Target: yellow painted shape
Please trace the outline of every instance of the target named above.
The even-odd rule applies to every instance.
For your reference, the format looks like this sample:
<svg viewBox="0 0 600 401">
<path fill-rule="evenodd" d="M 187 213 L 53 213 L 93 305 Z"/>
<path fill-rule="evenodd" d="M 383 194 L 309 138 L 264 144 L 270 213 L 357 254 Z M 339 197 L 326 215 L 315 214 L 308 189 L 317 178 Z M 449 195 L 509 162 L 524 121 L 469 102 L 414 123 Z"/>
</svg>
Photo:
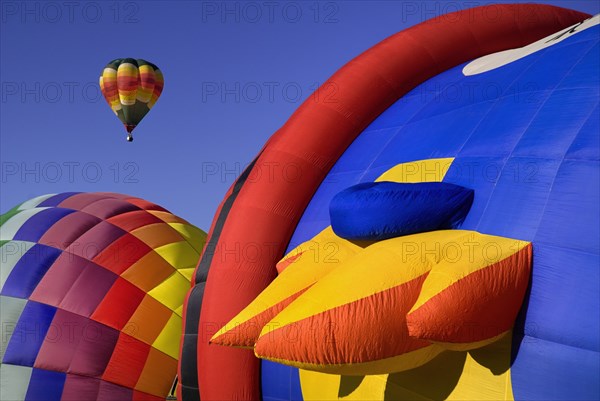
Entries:
<svg viewBox="0 0 600 401">
<path fill-rule="evenodd" d="M 288 253 L 281 261 L 298 256 L 259 296 L 212 337 L 211 341 L 236 328 L 254 317 L 295 294 L 307 288 L 332 271 L 341 263 L 360 250 L 366 245 L 353 243 L 337 236 L 329 226 L 310 240 L 300 245 Z M 454 158 L 444 158 L 410 162 L 398 165 L 382 174 L 376 181 L 412 182 L 420 182 L 424 179 L 431 181 L 441 181 Z M 356 287 L 354 283 L 350 288 Z"/>
<path fill-rule="evenodd" d="M 153 289 L 147 293 L 176 313 L 179 310 L 184 301 L 187 292 L 190 286 L 189 282 L 183 275 L 176 271 L 168 277 L 168 278 Z"/>
<path fill-rule="evenodd" d="M 329 226 L 310 240 L 301 244 L 286 255 L 283 260 L 297 257 L 279 276 L 244 309 L 212 337 L 211 341 L 234 329 L 297 293 L 309 287 L 336 268 L 342 263 L 362 249 L 359 245 L 338 237 Z"/>
<path fill-rule="evenodd" d="M 453 230 L 442 230 L 392 238 L 372 244 L 361 251 L 318 281 L 314 285 L 277 315 L 261 332 L 261 337 L 279 328 L 334 308 L 345 305 L 398 286 L 415 279 L 428 272 L 435 264 L 440 262 L 441 253 L 434 248 L 427 250 L 427 244 L 456 242 L 470 235 L 471 231 Z"/>
<path fill-rule="evenodd" d="M 388 375 L 381 375 L 365 376 L 357 383 L 355 377 L 333 375 L 310 371 L 300 370 L 300 378 L 303 396 L 304 400 L 308 401 L 312 400 L 318 401 L 338 399 L 339 393 L 347 396 L 339 397 L 339 399 L 358 400 L 383 400 Z M 430 182 L 438 182 L 442 181 L 454 158 L 440 158 L 438 159 L 429 159 L 399 164 L 383 173 L 376 181 L 386 181 L 407 183 Z M 352 390 L 345 391 L 343 386 L 349 386 Z M 349 382 L 357 384 L 344 384 Z"/>
<path fill-rule="evenodd" d="M 179 357 L 179 346 L 182 329 L 182 317 L 174 313 L 173 313 L 161 332 L 152 345 L 153 347 L 177 360 Z"/>
<path fill-rule="evenodd" d="M 455 241 L 447 243 L 430 243 L 430 246 L 439 247 L 442 254 L 442 260 L 431 271 L 424 283 L 418 299 L 409 313 L 413 312 L 435 296 L 461 279 L 479 270 L 499 262 L 515 254 L 531 243 L 513 239 L 470 232 L 469 236 L 462 241 Z"/>
<path fill-rule="evenodd" d="M 300 379 L 302 390 L 303 401 L 347 400 L 354 400 L 358 401 L 371 400 L 384 400 L 384 396 L 386 389 L 388 375 L 356 376 L 346 376 L 327 374 L 306 370 L 299 370 Z"/>
<path fill-rule="evenodd" d="M 397 165 L 385 172 L 375 180 L 376 182 L 385 181 L 404 183 L 437 182 L 442 181 L 454 159 L 455 158 L 438 158 L 436 159 L 429 159 L 403 163 Z"/>
<path fill-rule="evenodd" d="M 510 370 L 511 334 L 510 332 L 498 341 L 485 347 L 469 352 L 443 352 L 426 364 L 407 371 L 390 374 L 378 375 L 352 376 L 335 375 L 305 370 L 299 371 L 304 401 L 348 400 L 357 401 L 371 400 L 376 401 L 452 400 L 461 401 L 472 399 L 484 401 L 514 400 L 511 383 Z"/>
<path fill-rule="evenodd" d="M 413 370 L 389 375 L 386 400 L 411 400 L 418 399 L 463 401 L 468 400 L 496 401 L 503 400 L 513 400 L 510 378 L 510 358 L 512 333 L 509 333 L 500 340 L 486 347 L 469 352 L 444 352 L 427 364 Z"/>
<path fill-rule="evenodd" d="M 372 401 L 386 400 L 403 401 L 443 399 L 462 401 L 469 399 L 485 401 L 514 400 L 510 378 L 511 332 L 498 341 L 485 347 L 469 352 L 444 352 L 425 365 L 405 372 L 381 375 L 347 376 L 328 374 L 300 369 L 299 373 L 303 398 L 306 401 L 350 400 L 355 401 L 374 400 Z M 454 158 L 424 160 L 400 164 L 382 174 L 377 180 L 409 183 L 442 181 Z M 455 363 L 443 363 L 449 359 Z M 450 382 L 444 378 L 450 377 Z"/>
</svg>

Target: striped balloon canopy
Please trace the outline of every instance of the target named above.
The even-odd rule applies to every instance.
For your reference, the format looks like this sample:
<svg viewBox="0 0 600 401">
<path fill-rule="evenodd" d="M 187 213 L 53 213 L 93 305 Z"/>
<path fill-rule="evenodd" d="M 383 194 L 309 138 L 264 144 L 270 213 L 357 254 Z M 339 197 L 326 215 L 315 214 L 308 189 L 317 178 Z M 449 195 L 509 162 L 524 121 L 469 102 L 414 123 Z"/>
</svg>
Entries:
<svg viewBox="0 0 600 401">
<path fill-rule="evenodd" d="M 0 321 L 2 332 L 0 343 L 0 400 L 140 400 L 163 401 L 171 391 L 176 374 L 181 331 L 183 302 L 205 238 L 204 232 L 156 204 L 134 197 L 112 193 L 64 193 L 42 196 L 29 200 L 0 216 Z"/>
<path fill-rule="evenodd" d="M 156 65 L 142 59 L 124 58 L 113 60 L 106 65 L 99 79 L 101 91 L 106 100 L 113 111 L 125 126 L 128 133 L 127 141 L 133 141 L 132 132 L 139 123 L 154 105 L 160 96 L 164 85 L 163 75 Z"/>
</svg>

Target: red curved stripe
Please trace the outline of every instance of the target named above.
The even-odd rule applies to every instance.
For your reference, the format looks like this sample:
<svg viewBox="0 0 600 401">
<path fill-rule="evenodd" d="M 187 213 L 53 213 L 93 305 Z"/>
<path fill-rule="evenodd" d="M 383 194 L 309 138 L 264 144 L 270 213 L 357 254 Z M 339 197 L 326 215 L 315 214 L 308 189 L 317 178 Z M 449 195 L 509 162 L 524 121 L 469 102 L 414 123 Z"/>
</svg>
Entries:
<svg viewBox="0 0 600 401">
<path fill-rule="evenodd" d="M 282 255 L 303 211 L 330 168 L 359 133 L 382 112 L 411 89 L 428 79 L 459 64 L 484 55 L 528 44 L 589 17 L 584 13 L 540 4 L 507 4 L 480 7 L 445 15 L 425 22 L 391 36 L 351 61 L 334 74 L 315 94 L 305 101 L 286 123 L 267 143 L 252 170 L 253 180 L 247 180 L 228 209 L 220 209 L 214 220 L 211 235 L 216 246 L 210 249 L 212 256 L 198 329 L 197 360 L 188 361 L 196 355 L 181 355 L 181 369 L 198 367 L 198 377 L 202 400 L 260 400 L 259 363 L 251 351 L 209 345 L 208 340 L 220 327 L 231 319 L 263 290 L 276 275 L 275 264 Z M 248 249 L 258 247 L 260 253 L 249 258 Z M 225 223 L 215 231 L 218 221 Z"/>
</svg>

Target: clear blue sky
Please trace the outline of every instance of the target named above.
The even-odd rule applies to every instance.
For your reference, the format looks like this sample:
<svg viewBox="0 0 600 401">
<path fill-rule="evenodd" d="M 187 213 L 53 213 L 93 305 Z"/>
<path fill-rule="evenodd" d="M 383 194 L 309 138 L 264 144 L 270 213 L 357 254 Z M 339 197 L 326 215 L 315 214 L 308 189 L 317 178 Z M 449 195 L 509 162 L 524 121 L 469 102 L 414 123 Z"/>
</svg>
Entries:
<svg viewBox="0 0 600 401">
<path fill-rule="evenodd" d="M 491 2 L 487 1 L 448 2 L 439 1 L 231 1 L 7 1 L 1 0 L 1 97 L 0 134 L 1 182 L 0 211 L 5 212 L 16 204 L 40 194 L 68 191 L 115 191 L 142 197 L 162 205 L 207 231 L 217 206 L 241 169 L 252 159 L 270 135 L 278 129 L 315 87 L 353 57 L 390 35 L 433 16 Z M 135 131 L 135 143 L 126 143 L 124 130 L 99 93 L 98 77 L 106 62 L 119 57 L 144 58 L 158 65 L 165 75 L 165 89 L 157 104 Z M 543 2 L 596 14 L 600 12 L 598 0 Z"/>
</svg>

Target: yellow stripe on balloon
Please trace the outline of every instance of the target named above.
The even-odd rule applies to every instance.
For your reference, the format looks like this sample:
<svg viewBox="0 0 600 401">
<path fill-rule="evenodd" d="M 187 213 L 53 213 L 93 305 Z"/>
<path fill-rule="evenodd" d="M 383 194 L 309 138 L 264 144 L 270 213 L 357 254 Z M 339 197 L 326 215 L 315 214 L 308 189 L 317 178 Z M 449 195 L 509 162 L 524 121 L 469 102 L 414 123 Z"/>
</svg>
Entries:
<svg viewBox="0 0 600 401">
<path fill-rule="evenodd" d="M 128 105 L 129 106 L 135 104 L 137 92 L 139 85 L 139 74 L 137 66 L 130 63 L 124 63 L 119 65 L 117 72 L 117 82 L 120 102 L 124 105 Z"/>
<path fill-rule="evenodd" d="M 174 271 L 167 279 L 147 293 L 152 297 L 176 313 L 182 305 L 189 287 L 189 282 L 183 275 L 176 271 Z"/>
<path fill-rule="evenodd" d="M 155 83 L 155 75 L 154 70 L 151 66 L 146 64 L 139 67 L 140 84 L 138 89 L 137 96 L 137 100 L 147 104 L 150 100 L 154 89 Z"/>
<path fill-rule="evenodd" d="M 121 110 L 122 106 L 119 99 L 117 81 L 117 69 L 107 67 L 103 71 L 99 81 L 102 93 L 108 103 L 115 114 L 120 110 Z"/>
<path fill-rule="evenodd" d="M 151 109 L 154 105 L 160 96 L 162 92 L 164 85 L 164 78 L 161 71 L 158 69 L 154 70 L 155 76 L 155 86 L 150 100 L 148 103 L 148 108 Z"/>
<path fill-rule="evenodd" d="M 113 68 L 108 68 L 108 67 L 103 70 L 102 75 L 103 80 L 107 87 L 112 89 L 112 85 L 114 85 L 114 89 L 116 89 L 117 77 L 117 70 Z"/>
<path fill-rule="evenodd" d="M 207 234 L 198 228 L 189 224 L 179 223 L 168 223 L 172 228 L 181 234 L 182 237 L 187 240 L 194 249 L 200 254 L 202 251 L 206 240 Z"/>
<path fill-rule="evenodd" d="M 174 312 L 161 332 L 152 345 L 152 346 L 177 360 L 179 357 L 179 342 L 182 330 L 182 318 Z"/>
<path fill-rule="evenodd" d="M 111 100 L 108 99 L 105 94 L 106 91 L 105 90 L 104 80 L 102 76 L 100 76 L 99 80 L 99 84 L 101 91 L 103 94 L 112 111 L 116 114 L 114 115 L 118 115 L 118 109 L 116 109 L 114 108 L 112 103 Z M 118 106 L 121 107 L 120 104 L 117 99 Z"/>
<path fill-rule="evenodd" d="M 136 95 L 136 100 L 141 102 L 144 103 L 148 103 L 151 97 L 152 92 L 146 90 L 141 87 L 140 87 L 137 92 Z"/>
<path fill-rule="evenodd" d="M 187 241 L 182 241 L 180 242 L 172 243 L 156 248 L 154 251 L 160 255 L 170 264 L 176 269 L 186 268 L 197 263 L 200 255 Z"/>
<path fill-rule="evenodd" d="M 181 268 L 177 270 L 184 276 L 184 277 L 190 281 L 192 281 L 193 274 L 195 270 L 196 266 L 196 264 L 186 268 Z"/>
</svg>

